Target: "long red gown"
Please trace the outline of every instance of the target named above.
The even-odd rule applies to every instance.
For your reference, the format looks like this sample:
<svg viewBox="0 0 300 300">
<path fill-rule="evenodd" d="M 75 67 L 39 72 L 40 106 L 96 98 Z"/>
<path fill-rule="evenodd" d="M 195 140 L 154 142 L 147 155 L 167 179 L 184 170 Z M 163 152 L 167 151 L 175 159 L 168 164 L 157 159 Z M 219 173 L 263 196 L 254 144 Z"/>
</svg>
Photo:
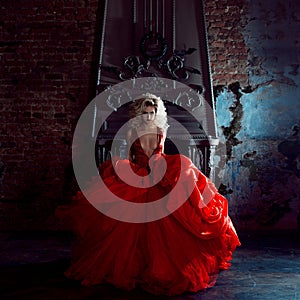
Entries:
<svg viewBox="0 0 300 300">
<path fill-rule="evenodd" d="M 154 151 L 156 158 L 150 167 L 155 175 L 155 169 L 160 167 L 161 159 L 165 160 L 167 164 L 166 174 L 154 187 L 140 188 L 128 185 L 117 176 L 111 160 L 102 164 L 99 170 L 103 181 L 112 193 L 127 201 L 139 203 L 146 203 L 159 199 L 169 193 L 176 184 L 180 184 L 180 193 L 176 193 L 175 198 L 190 194 L 188 198 L 180 207 L 170 214 L 158 220 L 141 223 L 135 223 L 122 221 L 109 217 L 102 213 L 87 201 L 82 192 L 78 192 L 71 205 L 62 206 L 57 209 L 57 215 L 70 224 L 78 237 L 78 241 L 72 253 L 71 265 L 65 273 L 67 277 L 80 281 L 84 285 L 92 285 L 104 283 L 109 283 L 119 288 L 130 290 L 138 286 L 147 291 L 154 294 L 176 295 L 185 292 L 194 292 L 214 286 L 218 271 L 228 269 L 233 252 L 240 242 L 228 214 L 227 200 L 217 192 L 213 184 L 192 163 L 188 158 L 182 155 L 167 155 L 162 153 L 162 135 L 158 134 L 158 147 Z M 149 158 L 145 153 L 137 138 L 131 148 L 135 161 L 123 160 L 118 161 L 119 169 L 130 165 L 134 172 L 141 176 L 146 176 L 150 171 Z M 104 192 L 104 188 L 90 186 L 92 195 L 96 195 L 100 202 L 109 202 L 108 195 Z M 209 187 L 210 195 L 214 195 L 210 202 L 204 200 L 203 189 Z M 173 195 L 169 202 L 177 202 Z M 177 181 L 179 175 L 182 176 L 180 182 Z M 187 193 L 191 186 L 193 190 Z"/>
</svg>

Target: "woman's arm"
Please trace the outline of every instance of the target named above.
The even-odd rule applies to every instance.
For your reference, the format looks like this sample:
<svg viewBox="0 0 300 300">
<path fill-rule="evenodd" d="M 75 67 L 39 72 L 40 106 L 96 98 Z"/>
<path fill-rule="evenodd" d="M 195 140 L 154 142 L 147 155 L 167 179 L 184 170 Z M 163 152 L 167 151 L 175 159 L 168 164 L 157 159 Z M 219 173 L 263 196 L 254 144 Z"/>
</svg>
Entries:
<svg viewBox="0 0 300 300">
<path fill-rule="evenodd" d="M 158 133 L 161 137 L 160 143 L 162 146 L 162 153 L 164 153 L 164 147 L 166 136 L 166 131 L 161 128 L 159 128 L 158 131 Z"/>
<path fill-rule="evenodd" d="M 126 136 L 127 148 L 127 156 L 128 160 L 132 161 L 133 159 L 131 150 L 132 138 L 132 129 L 129 129 L 127 132 Z"/>
</svg>

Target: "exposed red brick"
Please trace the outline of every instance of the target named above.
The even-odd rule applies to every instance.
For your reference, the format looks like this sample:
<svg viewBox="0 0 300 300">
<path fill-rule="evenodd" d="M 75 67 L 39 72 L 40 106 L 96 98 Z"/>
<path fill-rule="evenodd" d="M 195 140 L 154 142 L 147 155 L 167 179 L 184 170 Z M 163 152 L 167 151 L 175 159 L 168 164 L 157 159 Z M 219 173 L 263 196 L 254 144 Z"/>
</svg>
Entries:
<svg viewBox="0 0 300 300">
<path fill-rule="evenodd" d="M 247 48 L 244 42 L 242 31 L 244 24 L 244 17 L 247 10 L 247 2 L 243 0 L 242 1 L 228 0 L 220 0 L 216 1 L 208 0 L 204 0 L 208 35 L 208 39 L 213 85 L 227 85 L 238 80 L 241 85 L 248 85 L 247 62 Z"/>
</svg>

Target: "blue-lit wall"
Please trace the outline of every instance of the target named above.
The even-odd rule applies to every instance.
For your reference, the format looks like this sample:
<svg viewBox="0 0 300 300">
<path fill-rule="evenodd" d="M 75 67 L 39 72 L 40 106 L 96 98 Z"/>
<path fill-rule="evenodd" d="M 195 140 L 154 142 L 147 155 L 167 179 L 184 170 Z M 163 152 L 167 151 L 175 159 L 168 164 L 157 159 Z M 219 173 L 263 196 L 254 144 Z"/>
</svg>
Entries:
<svg viewBox="0 0 300 300">
<path fill-rule="evenodd" d="M 222 189 L 229 201 L 230 213 L 237 227 L 247 229 L 276 229 L 297 228 L 299 223 L 300 207 L 300 82 L 300 1 L 276 1 L 266 0 L 264 1 L 247 1 L 247 12 L 245 25 L 242 32 L 245 43 L 248 48 L 248 64 L 249 86 L 243 86 L 237 82 L 216 89 L 216 111 L 221 144 L 226 146 L 227 154 L 225 167 L 219 165 L 219 178 L 222 183 Z M 216 157 L 217 164 L 221 158 Z"/>
</svg>

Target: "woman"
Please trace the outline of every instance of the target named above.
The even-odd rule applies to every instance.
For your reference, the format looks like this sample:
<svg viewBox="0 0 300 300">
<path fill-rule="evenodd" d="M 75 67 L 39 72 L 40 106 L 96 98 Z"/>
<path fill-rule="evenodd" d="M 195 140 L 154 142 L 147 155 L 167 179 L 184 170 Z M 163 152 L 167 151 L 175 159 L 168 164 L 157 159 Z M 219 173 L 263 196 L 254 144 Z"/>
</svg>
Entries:
<svg viewBox="0 0 300 300">
<path fill-rule="evenodd" d="M 69 277 L 81 281 L 83 285 L 91 285 L 103 283 L 110 283 L 117 287 L 130 290 L 138 286 L 153 294 L 177 295 L 186 292 L 196 292 L 214 285 L 218 271 L 228 269 L 233 252 L 240 243 L 228 214 L 226 199 L 218 193 L 214 186 L 192 163 L 188 158 L 180 154 L 168 155 L 163 153 L 164 142 L 168 125 L 166 111 L 161 99 L 151 94 L 146 94 L 135 100 L 131 107 L 130 127 L 127 134 L 128 158 L 108 161 L 102 164 L 99 169 L 103 186 L 91 185 L 89 193 L 99 200 L 101 205 L 111 205 L 115 196 L 131 203 L 161 203 L 161 209 L 147 209 L 145 215 L 136 222 L 123 221 L 127 214 L 132 216 L 132 211 L 123 211 L 121 219 L 111 217 L 98 211 L 95 204 L 91 205 L 79 191 L 71 206 L 60 207 L 57 212 L 60 218 L 70 221 L 78 237 L 78 242 L 73 252 L 71 265 L 65 274 Z M 113 206 L 106 211 L 113 211 Z"/>
</svg>

